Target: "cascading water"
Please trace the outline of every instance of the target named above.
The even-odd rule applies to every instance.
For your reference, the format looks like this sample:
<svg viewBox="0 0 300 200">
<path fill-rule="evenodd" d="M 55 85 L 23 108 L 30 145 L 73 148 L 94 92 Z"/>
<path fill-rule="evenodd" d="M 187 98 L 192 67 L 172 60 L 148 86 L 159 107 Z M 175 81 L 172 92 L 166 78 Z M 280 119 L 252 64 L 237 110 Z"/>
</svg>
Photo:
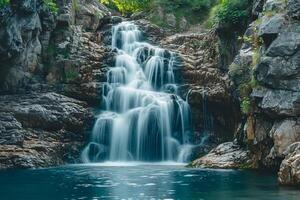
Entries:
<svg viewBox="0 0 300 200">
<path fill-rule="evenodd" d="M 178 58 L 174 53 L 151 45 L 142 41 L 142 35 L 137 26 L 130 22 L 123 22 L 113 27 L 112 34 L 112 47 L 117 50 L 115 66 L 111 68 L 107 74 L 107 82 L 104 86 L 103 91 L 103 97 L 104 101 L 101 112 L 93 129 L 91 141 L 83 151 L 82 156 L 84 162 L 97 162 L 105 160 L 114 161 L 177 161 L 184 162 L 189 144 L 189 138 L 191 131 L 190 109 L 188 103 L 182 99 L 177 94 L 177 88 L 175 82 L 174 70 L 178 64 Z"/>
</svg>

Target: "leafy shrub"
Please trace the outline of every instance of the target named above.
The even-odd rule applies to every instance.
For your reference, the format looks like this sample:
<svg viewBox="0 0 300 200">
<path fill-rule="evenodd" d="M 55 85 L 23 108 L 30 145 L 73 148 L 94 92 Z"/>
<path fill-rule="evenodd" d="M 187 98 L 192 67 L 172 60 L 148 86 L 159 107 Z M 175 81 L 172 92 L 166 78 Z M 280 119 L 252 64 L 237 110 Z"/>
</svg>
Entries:
<svg viewBox="0 0 300 200">
<path fill-rule="evenodd" d="M 153 0 L 152 6 L 153 5 L 158 5 L 162 6 L 165 10 L 169 11 L 173 11 L 173 9 L 186 8 L 193 11 L 207 11 L 218 1 L 216 0 Z"/>
<path fill-rule="evenodd" d="M 162 9 L 164 14 L 173 14 L 178 20 L 184 17 L 192 24 L 201 22 L 203 19 L 207 18 L 207 15 L 212 7 L 220 0 L 98 0 L 102 3 L 111 8 L 119 11 L 123 14 L 129 14 L 141 11 L 154 11 L 154 14 L 151 18 L 152 22 L 158 25 L 165 25 L 165 20 L 159 16 L 155 15 L 155 13 L 158 9 Z"/>
<path fill-rule="evenodd" d="M 219 1 L 217 0 L 153 0 L 151 4 L 151 9 L 155 10 L 159 7 L 163 9 L 164 13 L 170 13 L 174 14 L 177 18 L 185 17 L 191 24 L 195 24 L 200 22 L 207 18 L 208 13 L 209 13 L 211 8 Z"/>
<path fill-rule="evenodd" d="M 241 83 L 243 84 L 239 85 L 238 89 L 239 91 L 239 96 L 242 98 L 240 99 L 248 98 L 250 95 L 252 91 L 252 86 L 250 80 L 249 82 Z"/>
<path fill-rule="evenodd" d="M 251 80 L 240 85 L 238 89 L 239 91 L 239 95 L 242 100 L 241 105 L 240 104 L 242 113 L 247 114 L 249 114 L 250 113 L 252 108 L 252 104 L 250 96 L 254 88 L 255 88 L 258 86 L 258 82 L 257 81 L 253 76 Z"/>
<path fill-rule="evenodd" d="M 216 5 L 212 7 L 209 12 L 208 17 L 205 21 L 204 23 L 204 27 L 209 28 L 213 28 L 214 24 L 215 26 L 216 21 L 216 17 L 219 7 L 219 5 Z"/>
<path fill-rule="evenodd" d="M 57 3 L 56 4 L 55 0 L 43 0 L 46 5 L 50 10 L 53 14 L 57 15 L 59 9 Z"/>
<path fill-rule="evenodd" d="M 123 14 L 127 14 L 132 13 L 146 9 L 148 7 L 151 0 L 100 0 L 100 2 L 106 5 L 111 8 L 117 9 L 119 11 Z"/>
<path fill-rule="evenodd" d="M 238 29 L 246 26 L 251 13 L 251 10 L 252 0 L 221 0 L 218 10 L 216 14 L 217 21 L 224 27 L 229 29 L 233 28 Z"/>
<path fill-rule="evenodd" d="M 73 81 L 79 77 L 79 72 L 74 69 L 72 70 L 66 71 L 65 74 L 66 81 L 69 82 Z"/>
<path fill-rule="evenodd" d="M 9 4 L 10 0 L 0 0 L 0 8 L 2 8 Z"/>
<path fill-rule="evenodd" d="M 251 111 L 251 100 L 248 98 L 244 98 L 241 103 L 241 109 L 242 113 L 247 114 L 249 114 Z"/>
</svg>

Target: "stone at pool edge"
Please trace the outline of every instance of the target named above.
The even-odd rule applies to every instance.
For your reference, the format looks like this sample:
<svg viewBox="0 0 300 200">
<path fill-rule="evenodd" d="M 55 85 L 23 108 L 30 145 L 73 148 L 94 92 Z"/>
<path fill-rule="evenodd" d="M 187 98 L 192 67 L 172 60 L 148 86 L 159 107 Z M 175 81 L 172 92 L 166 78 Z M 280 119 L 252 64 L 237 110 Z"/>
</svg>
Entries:
<svg viewBox="0 0 300 200">
<path fill-rule="evenodd" d="M 211 151 L 206 155 L 197 159 L 188 165 L 188 167 L 199 168 L 203 168 L 224 169 L 254 169 L 256 168 L 254 163 L 255 163 L 253 158 L 249 150 L 247 150 L 238 145 L 233 142 L 229 142 L 221 144 Z"/>
<path fill-rule="evenodd" d="M 296 142 L 296 143 L 291 144 L 284 153 L 286 156 L 284 160 L 282 161 L 279 172 L 278 173 L 278 180 L 281 185 L 298 186 L 300 186 L 300 142 Z"/>
</svg>

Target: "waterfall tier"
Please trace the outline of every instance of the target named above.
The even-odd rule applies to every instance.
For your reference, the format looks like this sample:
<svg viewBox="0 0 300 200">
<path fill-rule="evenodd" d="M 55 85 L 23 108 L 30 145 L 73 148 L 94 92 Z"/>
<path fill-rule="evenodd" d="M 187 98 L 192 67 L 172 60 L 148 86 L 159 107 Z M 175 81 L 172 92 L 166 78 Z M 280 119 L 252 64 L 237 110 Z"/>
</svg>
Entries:
<svg viewBox="0 0 300 200">
<path fill-rule="evenodd" d="M 136 25 L 130 22 L 123 22 L 113 27 L 112 32 L 112 48 L 117 50 L 115 66 L 110 69 L 107 74 L 107 80 L 103 90 L 103 100 L 102 111 L 99 116 L 93 129 L 91 140 L 83 152 L 82 157 L 85 162 L 97 162 L 106 160 L 113 161 L 175 161 L 184 162 L 188 158 L 189 150 L 189 138 L 191 134 L 191 128 L 190 109 L 188 103 L 182 99 L 177 94 L 177 86 L 175 80 L 174 69 L 177 68 L 179 62 L 177 56 L 171 52 L 147 43 L 142 40 L 142 34 Z"/>
</svg>

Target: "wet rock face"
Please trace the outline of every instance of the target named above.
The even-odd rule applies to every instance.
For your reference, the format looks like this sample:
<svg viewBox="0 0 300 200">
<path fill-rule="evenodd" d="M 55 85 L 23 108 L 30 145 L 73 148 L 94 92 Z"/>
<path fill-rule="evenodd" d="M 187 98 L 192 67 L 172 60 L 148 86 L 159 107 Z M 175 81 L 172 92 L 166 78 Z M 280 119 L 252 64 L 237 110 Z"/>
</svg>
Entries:
<svg viewBox="0 0 300 200">
<path fill-rule="evenodd" d="M 101 101 L 101 87 L 106 78 L 107 66 L 112 65 L 113 61 L 113 52 L 106 46 L 103 31 L 107 29 L 107 25 L 110 21 L 110 14 L 106 8 L 96 0 L 78 0 L 76 5 L 73 0 L 58 0 L 59 11 L 57 16 L 54 16 L 41 0 L 11 0 L 11 6 L 1 11 L 0 38 L 0 94 L 14 93 L 14 95 L 0 95 L 0 168 L 21 168 L 54 166 L 68 162 L 73 163 L 77 161 L 87 136 L 86 132 L 92 128 L 94 118 L 86 103 L 56 93 L 61 93 L 87 102 L 91 105 L 99 105 Z"/>
<path fill-rule="evenodd" d="M 54 93 L 43 93 L 41 94 L 15 95 L 8 95 L 0 96 L 0 168 L 20 168 L 43 167 L 54 166 L 68 162 L 73 163 L 78 161 L 79 153 L 86 139 L 86 130 L 92 127 L 93 121 L 93 116 L 85 103 Z"/>
<path fill-rule="evenodd" d="M 170 49 L 179 55 L 181 59 L 181 66 L 179 67 L 180 75 L 180 82 L 179 91 L 183 97 L 187 99 L 191 107 L 194 125 L 194 127 L 197 137 L 201 136 L 206 131 L 213 135 L 211 139 L 216 143 L 232 140 L 234 131 L 237 126 L 238 116 L 238 109 L 230 92 L 230 88 L 229 79 L 226 73 L 223 73 L 219 65 L 219 56 L 216 36 L 212 33 L 208 33 L 188 34 L 178 34 L 167 37 L 161 41 L 162 45 L 163 46 Z"/>
<path fill-rule="evenodd" d="M 0 43 L 0 67 L 1 73 L 0 90 L 10 91 L 14 91 L 19 87 L 24 87 L 36 75 L 41 75 L 43 70 L 42 69 L 41 61 L 42 47 L 41 40 L 45 45 L 49 39 L 46 35 L 54 28 L 53 24 L 55 25 L 54 19 L 52 15 L 45 15 L 45 10 L 49 11 L 40 1 L 32 0 L 25 0 L 21 1 L 12 1 L 10 8 L 3 11 L 3 17 L 0 26 L 0 34 L 1 38 Z M 43 32 L 41 28 L 45 28 Z"/>
</svg>

